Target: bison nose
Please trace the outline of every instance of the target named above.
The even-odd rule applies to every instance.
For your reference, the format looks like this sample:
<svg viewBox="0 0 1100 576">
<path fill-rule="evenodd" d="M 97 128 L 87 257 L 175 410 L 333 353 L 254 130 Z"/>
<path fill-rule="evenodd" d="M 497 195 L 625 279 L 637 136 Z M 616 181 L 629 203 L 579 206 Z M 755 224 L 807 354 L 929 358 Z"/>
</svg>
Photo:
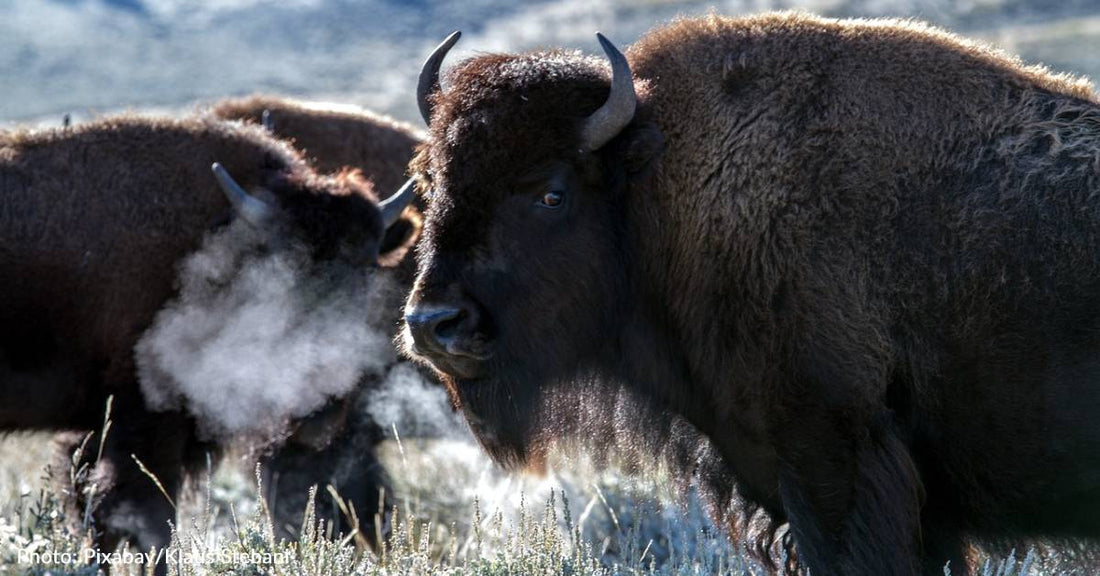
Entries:
<svg viewBox="0 0 1100 576">
<path fill-rule="evenodd" d="M 418 308 L 406 313 L 405 318 L 417 348 L 428 349 L 440 348 L 445 345 L 448 333 L 454 331 L 449 329 L 454 322 L 460 319 L 464 312 L 461 308 L 445 307 L 433 307 L 425 309 Z"/>
<path fill-rule="evenodd" d="M 487 359 L 485 340 L 478 332 L 479 319 L 475 308 L 471 306 L 418 306 L 406 313 L 405 318 L 417 353 L 438 361 L 442 357 L 461 357 L 477 360 Z"/>
</svg>

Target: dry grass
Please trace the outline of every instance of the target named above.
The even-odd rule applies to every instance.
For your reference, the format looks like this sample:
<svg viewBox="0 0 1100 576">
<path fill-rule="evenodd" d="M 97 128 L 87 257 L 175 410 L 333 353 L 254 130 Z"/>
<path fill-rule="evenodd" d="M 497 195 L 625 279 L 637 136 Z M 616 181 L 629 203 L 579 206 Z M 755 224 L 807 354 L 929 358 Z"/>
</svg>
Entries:
<svg viewBox="0 0 1100 576">
<path fill-rule="evenodd" d="M 256 477 L 234 458 L 217 465 L 183 503 L 172 547 L 164 552 L 170 575 L 201 576 L 217 574 L 480 575 L 615 575 L 762 574 L 764 569 L 747 559 L 711 524 L 694 494 L 673 495 L 661 470 L 633 477 L 594 470 L 588 462 L 557 457 L 550 472 L 542 478 L 510 476 L 496 469 L 467 438 L 390 441 L 381 446 L 381 456 L 394 476 L 397 506 L 394 526 L 384 551 L 378 555 L 357 547 L 354 535 L 332 534 L 330 523 L 309 510 L 297 541 L 277 541 L 265 503 L 257 498 Z M 135 562 L 136 556 L 84 561 L 35 562 L 30 552 L 55 551 L 81 560 L 90 543 L 85 534 L 73 534 L 38 466 L 48 456 L 49 439 L 29 435 L 0 441 L 0 478 L 4 478 L 0 522 L 0 574 L 80 574 L 131 575 L 144 573 L 149 566 Z M 1022 560 L 1012 559 L 987 563 L 983 575 L 1046 574 L 1030 555 Z M 332 497 L 322 489 L 317 501 Z"/>
</svg>

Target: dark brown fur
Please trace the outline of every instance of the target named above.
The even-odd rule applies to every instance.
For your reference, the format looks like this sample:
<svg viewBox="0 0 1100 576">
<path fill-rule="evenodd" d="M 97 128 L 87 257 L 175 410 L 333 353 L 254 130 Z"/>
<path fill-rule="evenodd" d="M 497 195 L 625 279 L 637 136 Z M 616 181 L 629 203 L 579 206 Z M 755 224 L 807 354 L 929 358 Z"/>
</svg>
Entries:
<svg viewBox="0 0 1100 576">
<path fill-rule="evenodd" d="M 384 242 L 382 223 L 372 188 L 355 170 L 331 176 L 318 175 L 293 148 L 256 127 L 210 119 L 165 120 L 121 116 L 94 121 L 65 130 L 15 131 L 0 135 L 0 430 L 99 430 L 108 396 L 114 396 L 113 423 L 96 477 L 99 487 L 94 512 L 105 550 L 130 537 L 138 549 L 167 545 L 172 508 L 130 457 L 139 458 L 175 498 L 189 469 L 205 461 L 202 455 L 217 448 L 197 438 L 194 420 L 181 412 L 151 413 L 145 407 L 135 374 L 133 347 L 156 314 L 175 293 L 178 261 L 198 248 L 206 233 L 232 220 L 234 212 L 210 172 L 211 162 L 221 162 L 245 189 L 266 188 L 281 207 L 280 241 L 305 244 L 317 260 L 358 258 Z"/>
<path fill-rule="evenodd" d="M 553 435 L 568 381 L 582 378 L 625 387 L 657 411 L 685 420 L 711 442 L 714 452 L 702 454 L 703 480 L 721 497 L 738 495 L 730 515 L 735 533 L 746 533 L 757 509 L 789 527 L 801 561 L 816 574 L 939 574 L 945 561 L 963 573 L 967 539 L 1011 540 L 1039 535 L 1100 537 L 1100 387 L 1100 199 L 1100 106 L 1087 83 L 1048 72 L 926 26 L 902 21 L 835 21 L 789 12 L 739 19 L 717 17 L 683 20 L 647 34 L 628 51 L 641 106 L 630 126 L 597 153 L 578 152 L 577 124 L 604 101 L 608 84 L 602 62 L 563 52 L 481 56 L 454 69 L 448 93 L 437 94 L 430 139 L 414 165 L 434 191 L 419 252 L 419 276 L 408 306 L 461 299 L 470 305 L 479 337 L 493 342 L 493 358 L 446 381 L 487 449 L 506 464 L 529 461 Z M 570 206 L 555 216 L 531 208 L 553 180 L 564 181 Z M 627 417 L 622 434 L 641 438 L 669 435 L 643 429 L 662 420 Z"/>
<path fill-rule="evenodd" d="M 257 95 L 245 98 L 219 101 L 210 106 L 209 113 L 220 118 L 260 124 L 264 110 L 269 112 L 276 136 L 290 140 L 320 172 L 334 172 L 349 167 L 359 168 L 364 174 L 369 174 L 378 190 L 396 190 L 405 180 L 405 172 L 408 161 L 421 141 L 410 126 L 381 115 L 348 107 L 336 107 L 304 102 L 273 96 Z"/>
</svg>

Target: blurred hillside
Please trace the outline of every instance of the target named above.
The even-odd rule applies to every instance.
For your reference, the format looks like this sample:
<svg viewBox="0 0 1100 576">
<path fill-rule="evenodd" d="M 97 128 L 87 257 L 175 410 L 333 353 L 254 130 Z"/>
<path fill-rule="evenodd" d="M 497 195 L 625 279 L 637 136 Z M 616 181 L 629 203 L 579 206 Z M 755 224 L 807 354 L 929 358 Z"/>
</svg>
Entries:
<svg viewBox="0 0 1100 576">
<path fill-rule="evenodd" d="M 266 91 L 363 105 L 410 121 L 416 119 L 412 91 L 421 60 L 451 30 L 460 29 L 466 34 L 452 58 L 458 59 L 479 51 L 517 50 L 556 44 L 599 52 L 592 33 L 599 29 L 623 46 L 654 25 L 680 14 L 700 14 L 712 9 L 728 15 L 779 9 L 801 8 L 829 16 L 899 16 L 923 19 L 967 35 L 987 39 L 1033 62 L 1042 62 L 1058 70 L 1100 78 L 1100 3 L 1095 0 L 720 0 L 572 0 L 520 2 L 505 0 L 209 0 L 0 0 L 0 124 L 58 120 L 67 112 L 78 118 L 119 109 L 173 109 L 204 99 Z"/>
</svg>

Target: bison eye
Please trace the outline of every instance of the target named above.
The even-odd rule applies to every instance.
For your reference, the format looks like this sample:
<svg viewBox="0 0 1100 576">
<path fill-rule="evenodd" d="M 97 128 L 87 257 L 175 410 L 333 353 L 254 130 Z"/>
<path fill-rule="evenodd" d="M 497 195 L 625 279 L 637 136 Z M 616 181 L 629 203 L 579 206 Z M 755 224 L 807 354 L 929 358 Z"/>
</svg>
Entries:
<svg viewBox="0 0 1100 576">
<path fill-rule="evenodd" d="M 556 191 L 552 191 L 544 194 L 539 200 L 539 205 L 548 208 L 557 208 L 563 203 L 563 193 Z"/>
</svg>

